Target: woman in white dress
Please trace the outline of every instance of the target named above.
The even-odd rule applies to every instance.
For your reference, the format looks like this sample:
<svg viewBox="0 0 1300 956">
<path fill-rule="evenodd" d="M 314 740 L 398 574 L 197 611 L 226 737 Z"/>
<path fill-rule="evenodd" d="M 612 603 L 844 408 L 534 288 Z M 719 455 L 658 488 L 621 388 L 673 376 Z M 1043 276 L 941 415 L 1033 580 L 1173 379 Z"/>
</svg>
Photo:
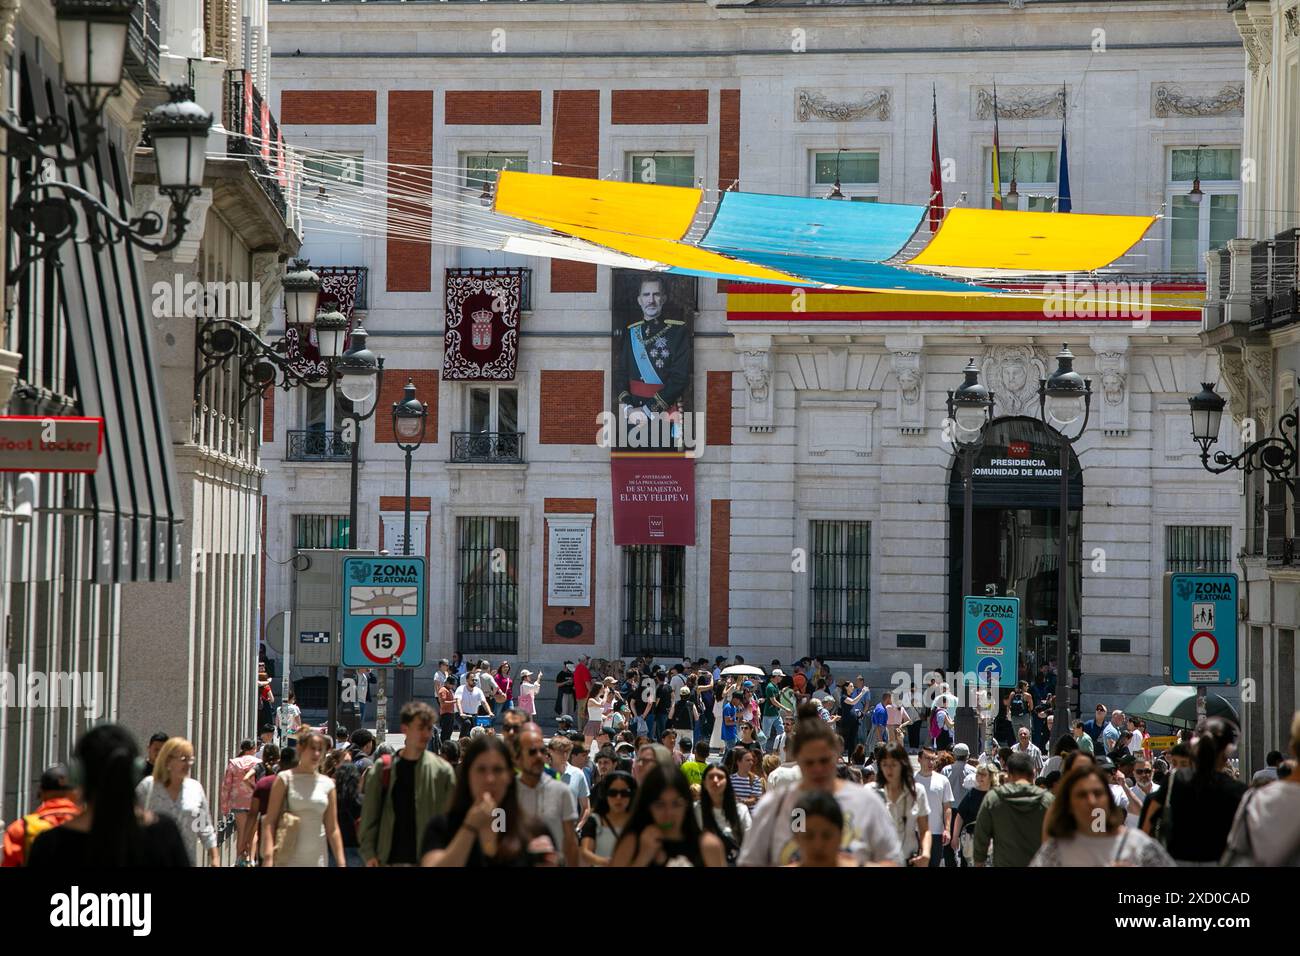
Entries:
<svg viewBox="0 0 1300 956">
<path fill-rule="evenodd" d="M 297 867 L 326 867 L 327 845 L 338 866 L 346 865 L 341 835 L 337 821 L 337 806 L 334 780 L 316 771 L 326 752 L 326 740 L 323 734 L 313 731 L 300 734 L 297 767 L 279 774 L 272 788 L 267 811 L 262 823 L 261 854 L 262 866 Z M 276 832 L 282 813 L 291 813 L 299 819 L 287 852 L 275 853 Z"/>
<path fill-rule="evenodd" d="M 714 716 L 713 728 L 710 741 L 711 750 L 719 751 L 723 750 L 722 733 L 723 722 L 722 711 L 725 704 L 729 703 L 731 694 L 734 689 L 734 682 L 730 679 L 726 679 L 720 694 L 715 691 L 713 712 Z"/>
<path fill-rule="evenodd" d="M 201 784 L 190 776 L 195 759 L 192 744 L 184 738 L 172 737 L 164 743 L 155 762 L 152 775 L 140 781 L 136 789 L 137 801 L 144 810 L 171 817 L 175 822 L 194 866 L 200 865 L 199 844 L 205 846 L 210 866 L 221 866 L 216 835 L 206 795 Z"/>
</svg>

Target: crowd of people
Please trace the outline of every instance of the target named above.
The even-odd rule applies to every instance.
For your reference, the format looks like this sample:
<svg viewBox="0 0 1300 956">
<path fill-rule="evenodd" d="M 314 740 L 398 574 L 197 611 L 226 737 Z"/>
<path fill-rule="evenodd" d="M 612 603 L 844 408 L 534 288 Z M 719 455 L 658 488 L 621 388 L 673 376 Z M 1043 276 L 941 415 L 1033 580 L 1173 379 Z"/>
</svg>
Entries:
<svg viewBox="0 0 1300 956">
<path fill-rule="evenodd" d="M 53 767 L 42 776 L 39 808 L 5 831 L 5 865 L 219 865 L 218 830 L 233 835 L 236 866 L 901 866 L 1300 865 L 1300 713 L 1292 723 L 1289 757 L 1275 751 L 1252 781 L 1238 780 L 1233 757 L 1239 732 L 1232 722 L 1212 717 L 1166 752 L 1151 753 L 1141 722 L 1102 707 L 1050 744 L 1035 733 L 1034 710 L 1049 696 L 1017 684 L 1004 698 L 1002 735 L 979 755 L 952 739 L 956 702 L 945 685 L 935 686 L 919 712 L 885 694 L 874 706 L 862 678 L 834 683 L 819 662 L 804 660 L 784 671 L 686 662 L 667 668 L 636 660 L 620 678 L 595 676 L 582 658 L 557 674 L 557 731 L 547 734 L 536 720 L 542 674 L 510 675 L 508 666 L 443 661 L 435 706 L 415 699 L 400 709 L 401 749 L 381 747 L 368 729 L 338 741 L 305 724 L 286 736 L 268 723 L 229 760 L 218 797 L 224 826 L 215 828 L 204 788 L 190 776 L 195 751 L 188 740 L 156 734 L 143 756 L 122 727 L 98 726 L 78 741 L 71 768 Z"/>
</svg>

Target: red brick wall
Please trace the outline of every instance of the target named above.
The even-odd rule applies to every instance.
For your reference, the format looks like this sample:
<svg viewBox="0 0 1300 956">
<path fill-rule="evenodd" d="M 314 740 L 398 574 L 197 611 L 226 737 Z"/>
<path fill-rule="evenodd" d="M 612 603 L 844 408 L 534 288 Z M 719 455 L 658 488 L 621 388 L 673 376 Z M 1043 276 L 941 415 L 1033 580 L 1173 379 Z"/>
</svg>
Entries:
<svg viewBox="0 0 1300 956">
<path fill-rule="evenodd" d="M 708 371 L 706 391 L 706 440 L 708 445 L 725 446 L 731 445 L 732 409 L 732 373 L 728 371 Z"/>
<path fill-rule="evenodd" d="M 280 124 L 319 125 L 372 125 L 376 123 L 377 99 L 375 90 L 286 90 L 281 93 L 279 117 Z"/>
<path fill-rule="evenodd" d="M 403 512 L 405 508 L 405 496 L 395 496 L 381 496 L 379 511 L 384 512 Z M 427 496 L 412 496 L 411 501 L 412 511 L 431 511 L 431 498 Z"/>
<path fill-rule="evenodd" d="M 543 601 L 542 644 L 595 644 L 596 592 L 593 584 L 596 579 L 596 522 L 593 516 L 590 540 L 591 550 L 589 558 L 592 580 L 590 587 L 591 601 L 589 607 L 551 607 L 546 601 L 549 585 L 549 528 L 544 526 L 542 563 L 543 571 Z M 594 516 L 596 512 L 596 499 L 544 498 L 544 512 L 551 514 L 590 514 Z M 556 624 L 566 619 L 576 620 L 582 627 L 582 633 L 572 639 L 563 638 L 555 633 Z"/>
<path fill-rule="evenodd" d="M 427 369 L 404 370 L 386 368 L 377 406 L 378 410 L 370 421 L 362 426 L 373 425 L 375 443 L 395 443 L 391 413 L 392 403 L 401 402 L 407 379 L 413 379 L 416 390 L 416 397 L 428 406 L 428 417 L 424 444 L 436 444 L 438 436 L 438 419 L 439 371 Z"/>
<path fill-rule="evenodd" d="M 596 90 L 555 90 L 553 96 L 552 160 L 554 174 L 567 176 L 597 178 L 599 161 L 600 93 Z M 549 291 L 553 293 L 593 293 L 597 291 L 597 269 L 594 264 L 551 259 Z"/>
<path fill-rule="evenodd" d="M 710 502 L 709 613 L 709 646 L 727 646 L 729 642 L 729 588 L 731 501 L 716 499 Z"/>
<path fill-rule="evenodd" d="M 541 92 L 536 90 L 508 91 L 457 91 L 447 90 L 445 97 L 445 124 L 450 125 L 538 125 L 541 121 Z"/>
<path fill-rule="evenodd" d="M 262 443 L 268 443 L 274 441 L 275 408 L 275 400 L 276 390 L 272 387 L 263 392 L 262 411 Z"/>
<path fill-rule="evenodd" d="M 410 164 L 429 168 L 432 164 L 433 91 L 390 91 L 388 102 L 388 163 L 393 164 Z M 404 239 L 390 232 L 387 238 L 387 290 L 398 292 L 431 292 L 431 246 L 429 242 Z M 388 204 L 389 217 L 401 218 L 401 231 L 406 234 L 429 227 L 430 213 L 428 208 L 408 200 L 390 198 Z M 394 167 L 389 170 L 388 185 L 391 191 L 400 191 L 426 197 L 432 194 L 430 176 L 427 171 L 414 172 Z"/>
<path fill-rule="evenodd" d="M 740 168 L 740 89 L 725 89 L 720 91 L 719 146 L 719 167 L 718 190 L 726 190 L 739 180 Z M 724 295 L 728 289 L 728 280 L 720 279 L 717 282 L 717 292 Z"/>
<path fill-rule="evenodd" d="M 613 125 L 707 124 L 708 120 L 708 90 L 613 90 L 611 100 Z"/>
<path fill-rule="evenodd" d="M 540 444 L 572 444 L 595 445 L 599 427 L 596 417 L 606 409 L 604 371 L 543 370 L 541 374 L 540 418 Z"/>
</svg>

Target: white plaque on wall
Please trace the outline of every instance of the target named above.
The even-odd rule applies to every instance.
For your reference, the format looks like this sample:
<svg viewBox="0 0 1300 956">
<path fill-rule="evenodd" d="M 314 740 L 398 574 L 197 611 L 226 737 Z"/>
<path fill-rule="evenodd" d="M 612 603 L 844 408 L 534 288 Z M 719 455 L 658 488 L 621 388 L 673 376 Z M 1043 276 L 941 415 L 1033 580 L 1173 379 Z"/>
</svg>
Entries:
<svg viewBox="0 0 1300 956">
<path fill-rule="evenodd" d="M 590 514 L 547 514 L 548 535 L 547 604 L 553 607 L 588 607 L 591 602 L 590 584 L 591 580 L 591 527 L 594 516 Z"/>
<path fill-rule="evenodd" d="M 381 516 L 384 533 L 383 549 L 393 555 L 403 555 L 405 543 L 404 538 L 405 518 L 404 513 L 383 512 Z M 411 554 L 415 556 L 425 556 L 425 543 L 428 513 L 411 513 Z"/>
</svg>

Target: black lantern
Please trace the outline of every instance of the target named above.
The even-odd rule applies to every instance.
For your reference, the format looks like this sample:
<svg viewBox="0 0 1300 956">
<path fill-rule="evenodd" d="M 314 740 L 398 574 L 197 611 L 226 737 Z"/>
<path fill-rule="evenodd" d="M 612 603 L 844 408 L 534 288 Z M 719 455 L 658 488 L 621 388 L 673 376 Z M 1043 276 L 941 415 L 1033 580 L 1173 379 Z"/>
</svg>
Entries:
<svg viewBox="0 0 1300 956">
<path fill-rule="evenodd" d="M 1073 370 L 1074 356 L 1065 344 L 1057 355 L 1058 367 L 1046 380 L 1040 380 L 1040 414 L 1044 423 L 1061 431 L 1083 417 L 1084 422 L 1079 431 L 1086 427 L 1091 395 L 1090 382 Z"/>
<path fill-rule="evenodd" d="M 154 150 L 159 189 L 176 203 L 186 201 L 202 188 L 206 162 L 206 140 L 214 118 L 193 101 L 193 89 L 184 85 L 173 85 L 169 87 L 170 100 L 149 111 L 144 121 L 145 133 Z"/>
<path fill-rule="evenodd" d="M 1217 441 L 1223 412 L 1227 401 L 1215 392 L 1213 383 L 1202 383 L 1202 391 L 1188 399 L 1191 412 L 1193 437 L 1204 453 L 1208 453 L 1210 446 Z"/>
<path fill-rule="evenodd" d="M 287 324 L 307 326 L 314 322 L 321 288 L 321 281 L 318 275 L 309 268 L 308 259 L 296 259 L 290 264 L 290 268 L 281 281 L 285 304 L 285 320 Z"/>
<path fill-rule="evenodd" d="M 337 311 L 321 312 L 315 319 L 318 350 L 322 358 L 328 360 L 339 358 L 343 351 L 343 344 L 347 334 L 348 320 L 343 314 Z M 345 396 L 351 398 L 345 390 Z"/>
<path fill-rule="evenodd" d="M 403 394 L 403 401 L 393 404 L 392 414 L 394 433 L 398 440 L 399 447 L 405 451 L 413 451 L 423 443 L 427 421 L 427 406 L 417 398 L 413 380 L 408 379 Z"/>
<path fill-rule="evenodd" d="M 78 104 L 84 124 L 96 123 L 108 99 L 120 91 L 130 19 L 137 0 L 54 0 L 55 14 L 60 43 L 63 79 L 66 91 Z"/>
<path fill-rule="evenodd" d="M 365 346 L 369 334 L 359 325 L 353 329 L 351 337 L 351 347 L 337 360 L 336 367 L 341 376 L 337 387 L 343 396 L 358 406 L 367 403 L 376 393 L 376 375 L 382 365 L 375 354 Z"/>
<path fill-rule="evenodd" d="M 991 421 L 994 401 L 987 387 L 979 383 L 979 369 L 972 357 L 964 371 L 964 382 L 956 391 L 948 393 L 948 416 L 954 423 L 954 442 L 962 447 L 977 443 L 986 424 Z"/>
</svg>

